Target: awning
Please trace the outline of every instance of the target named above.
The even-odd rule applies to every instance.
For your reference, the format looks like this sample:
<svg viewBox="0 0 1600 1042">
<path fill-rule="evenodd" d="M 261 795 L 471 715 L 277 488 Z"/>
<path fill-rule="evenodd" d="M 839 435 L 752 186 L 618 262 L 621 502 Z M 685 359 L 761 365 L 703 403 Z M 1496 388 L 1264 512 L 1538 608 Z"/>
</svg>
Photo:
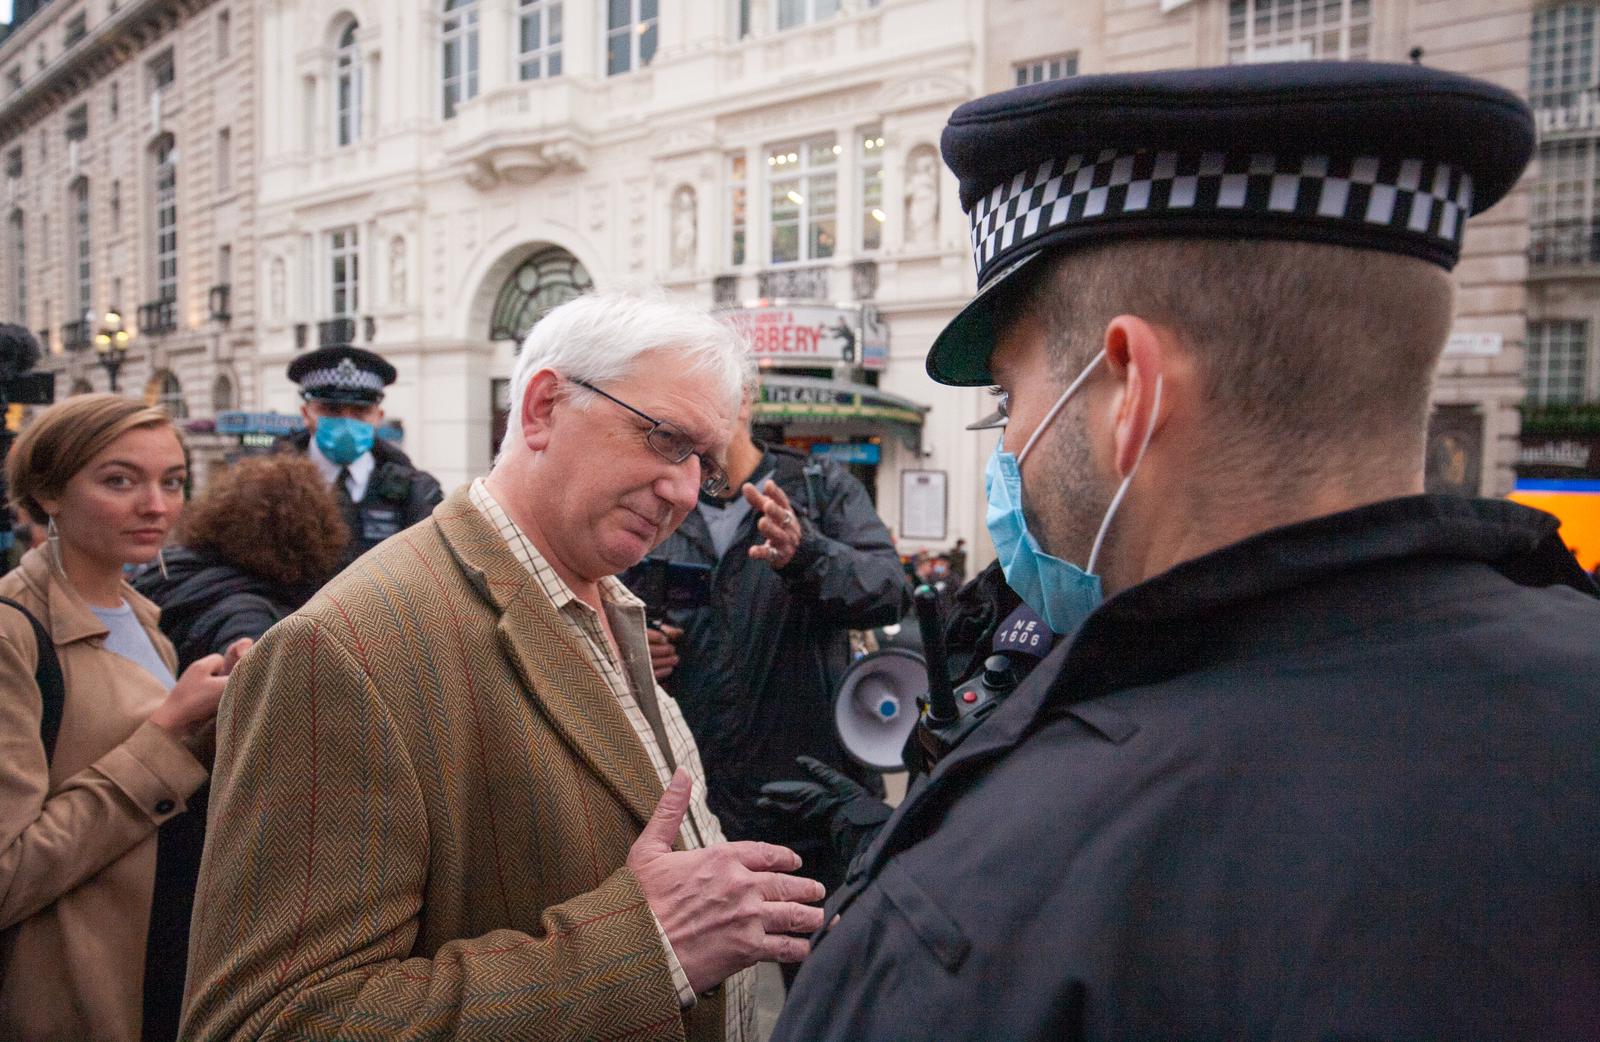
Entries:
<svg viewBox="0 0 1600 1042">
<path fill-rule="evenodd" d="M 914 450 L 920 449 L 920 435 L 929 407 L 870 386 L 839 380 L 763 373 L 760 400 L 753 404 L 753 416 L 757 421 L 807 427 L 814 425 L 832 435 L 886 435 L 895 437 Z"/>
</svg>

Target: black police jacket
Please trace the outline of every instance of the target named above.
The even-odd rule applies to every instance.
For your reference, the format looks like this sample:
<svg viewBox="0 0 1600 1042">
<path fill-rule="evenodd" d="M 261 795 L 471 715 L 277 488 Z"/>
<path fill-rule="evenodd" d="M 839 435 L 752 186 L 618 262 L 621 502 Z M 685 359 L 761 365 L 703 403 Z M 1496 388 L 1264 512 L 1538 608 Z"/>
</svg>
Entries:
<svg viewBox="0 0 1600 1042">
<path fill-rule="evenodd" d="M 848 631 L 891 624 L 909 610 L 909 589 L 896 551 L 863 486 L 841 465 L 825 461 L 807 480 L 805 457 L 784 448 L 772 448 L 758 473 L 772 463 L 774 479 L 790 500 L 805 533 L 794 557 L 781 571 L 748 556 L 748 549 L 763 542 L 753 510 L 742 522 L 732 546 L 719 562 L 698 509 L 651 556 L 715 566 L 710 605 L 668 617 L 686 631 L 677 646 L 681 662 L 662 685 L 677 699 L 696 738 L 706 770 L 709 802 L 729 837 L 798 842 L 809 850 L 809 840 L 785 831 L 786 823 L 754 807 L 762 783 L 785 778 L 808 778 L 793 760 L 807 754 L 849 773 L 881 793 L 881 780 L 848 760 L 834 730 L 833 696 L 850 661 Z"/>
<path fill-rule="evenodd" d="M 383 440 L 375 440 L 372 451 L 376 464 L 360 503 L 343 503 L 342 508 L 352 537 L 342 554 L 341 569 L 384 540 L 429 517 L 433 509 L 444 498 L 441 486 L 432 475 L 415 467 L 402 450 Z M 277 441 L 274 451 L 293 451 L 303 455 L 308 452 L 310 435 L 307 430 Z"/>
<path fill-rule="evenodd" d="M 829 906 L 841 919 L 822 934 L 789 994 L 774 1040 L 1480 1040 L 1593 1038 L 1600 1009 L 1600 605 L 1594 587 L 1556 538 L 1556 519 L 1512 504 L 1420 496 L 1391 501 L 1262 534 L 1175 568 L 1109 600 L 986 723 L 912 791 Z"/>
</svg>

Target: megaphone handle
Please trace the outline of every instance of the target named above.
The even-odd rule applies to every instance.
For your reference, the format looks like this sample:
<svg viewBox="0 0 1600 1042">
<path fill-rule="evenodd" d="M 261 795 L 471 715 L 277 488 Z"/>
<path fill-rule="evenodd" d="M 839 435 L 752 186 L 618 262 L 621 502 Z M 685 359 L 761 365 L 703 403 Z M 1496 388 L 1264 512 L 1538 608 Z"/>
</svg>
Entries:
<svg viewBox="0 0 1600 1042">
<path fill-rule="evenodd" d="M 946 722 L 955 720 L 958 713 L 950 678 L 937 591 L 927 584 L 917 587 L 913 598 L 924 648 L 925 663 L 929 681 L 928 715 L 934 722 Z"/>
</svg>

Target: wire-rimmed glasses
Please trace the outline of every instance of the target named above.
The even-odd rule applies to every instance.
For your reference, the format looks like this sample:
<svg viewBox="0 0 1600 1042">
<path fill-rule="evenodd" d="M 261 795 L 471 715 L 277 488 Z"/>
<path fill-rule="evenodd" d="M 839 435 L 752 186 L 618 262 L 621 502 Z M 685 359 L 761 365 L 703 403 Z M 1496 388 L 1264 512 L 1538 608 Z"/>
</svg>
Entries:
<svg viewBox="0 0 1600 1042">
<path fill-rule="evenodd" d="M 646 443 L 661 457 L 675 464 L 684 462 L 691 456 L 698 456 L 701 475 L 700 490 L 709 496 L 720 496 L 729 488 L 729 477 L 723 466 L 713 458 L 696 451 L 694 440 L 682 429 L 670 421 L 655 418 L 586 381 L 574 379 L 571 382 L 601 396 L 651 424 L 650 428 L 645 434 Z"/>
</svg>

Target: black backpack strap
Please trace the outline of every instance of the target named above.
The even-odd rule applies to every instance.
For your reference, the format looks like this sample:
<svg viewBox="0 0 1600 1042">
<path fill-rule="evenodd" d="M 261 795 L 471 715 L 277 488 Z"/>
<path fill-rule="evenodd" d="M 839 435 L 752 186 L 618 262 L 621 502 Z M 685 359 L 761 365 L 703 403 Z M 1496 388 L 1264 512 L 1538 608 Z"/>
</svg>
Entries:
<svg viewBox="0 0 1600 1042">
<path fill-rule="evenodd" d="M 64 678 L 52 638 L 38 619 L 22 605 L 7 598 L 0 597 L 0 603 L 15 609 L 28 621 L 34 632 L 38 650 L 38 660 L 34 676 L 42 698 L 42 709 L 40 735 L 45 752 L 47 764 L 53 759 L 53 754 L 62 719 L 65 695 Z"/>
</svg>

